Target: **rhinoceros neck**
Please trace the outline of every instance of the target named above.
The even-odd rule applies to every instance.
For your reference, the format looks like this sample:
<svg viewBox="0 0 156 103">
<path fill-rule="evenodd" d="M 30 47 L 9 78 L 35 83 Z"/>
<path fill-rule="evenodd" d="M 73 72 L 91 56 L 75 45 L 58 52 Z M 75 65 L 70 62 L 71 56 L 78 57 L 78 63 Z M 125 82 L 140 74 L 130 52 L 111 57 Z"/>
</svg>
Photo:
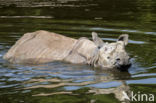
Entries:
<svg viewBox="0 0 156 103">
<path fill-rule="evenodd" d="M 86 38 L 81 38 L 79 39 L 78 39 L 74 46 L 73 47 L 73 48 L 70 52 L 69 54 L 64 60 L 68 62 L 74 63 L 87 64 L 92 65 L 93 61 L 95 61 L 95 57 L 93 57 L 97 54 L 95 52 L 97 47 L 93 42 Z"/>
</svg>

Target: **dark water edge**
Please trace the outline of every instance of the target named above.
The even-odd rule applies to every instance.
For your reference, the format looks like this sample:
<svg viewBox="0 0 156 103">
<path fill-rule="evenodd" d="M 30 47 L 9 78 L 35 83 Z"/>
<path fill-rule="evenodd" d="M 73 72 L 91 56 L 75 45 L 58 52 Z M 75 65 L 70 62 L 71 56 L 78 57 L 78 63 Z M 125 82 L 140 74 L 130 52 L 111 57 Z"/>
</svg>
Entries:
<svg viewBox="0 0 156 103">
<path fill-rule="evenodd" d="M 156 49 L 156 1 L 152 0 L 80 0 L 11 0 L 0 0 L 0 103 L 116 103 L 120 103 L 123 95 L 121 91 L 138 93 L 143 94 L 152 94 L 156 96 Z M 39 65 L 27 65 L 11 64 L 1 58 L 7 51 L 24 33 L 36 31 L 37 30 L 45 30 L 62 34 L 73 38 L 86 37 L 91 38 L 91 32 L 94 31 L 98 32 L 99 36 L 106 42 L 115 42 L 120 34 L 125 33 L 129 34 L 130 39 L 126 50 L 132 58 L 132 65 L 128 72 L 106 71 L 85 65 L 76 65 L 60 62 L 55 62 Z M 145 100 L 139 103 L 147 103 Z M 133 102 L 131 101 L 125 101 L 126 103 Z"/>
</svg>

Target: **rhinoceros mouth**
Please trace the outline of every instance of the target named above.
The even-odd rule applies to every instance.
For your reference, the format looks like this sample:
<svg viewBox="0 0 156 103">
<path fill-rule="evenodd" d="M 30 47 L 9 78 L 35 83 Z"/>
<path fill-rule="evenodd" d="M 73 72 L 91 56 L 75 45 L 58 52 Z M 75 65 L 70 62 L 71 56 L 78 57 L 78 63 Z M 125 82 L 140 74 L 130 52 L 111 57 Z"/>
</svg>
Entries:
<svg viewBox="0 0 156 103">
<path fill-rule="evenodd" d="M 124 65 L 116 64 L 116 68 L 121 71 L 129 71 L 127 70 L 131 67 L 131 63 Z"/>
</svg>

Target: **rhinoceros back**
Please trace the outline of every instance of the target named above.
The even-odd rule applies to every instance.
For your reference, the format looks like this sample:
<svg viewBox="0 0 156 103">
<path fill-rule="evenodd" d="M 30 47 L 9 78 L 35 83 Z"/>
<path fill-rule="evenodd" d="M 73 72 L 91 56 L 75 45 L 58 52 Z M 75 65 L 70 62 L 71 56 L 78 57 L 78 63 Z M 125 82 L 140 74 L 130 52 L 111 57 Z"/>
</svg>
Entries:
<svg viewBox="0 0 156 103">
<path fill-rule="evenodd" d="M 67 37 L 59 34 L 49 32 L 41 30 L 31 33 L 27 33 L 22 36 L 9 50 L 3 57 L 5 59 L 9 61 L 9 62 L 16 63 L 43 63 L 59 60 L 63 60 L 69 53 L 73 47 L 77 40 L 72 38 Z"/>
</svg>

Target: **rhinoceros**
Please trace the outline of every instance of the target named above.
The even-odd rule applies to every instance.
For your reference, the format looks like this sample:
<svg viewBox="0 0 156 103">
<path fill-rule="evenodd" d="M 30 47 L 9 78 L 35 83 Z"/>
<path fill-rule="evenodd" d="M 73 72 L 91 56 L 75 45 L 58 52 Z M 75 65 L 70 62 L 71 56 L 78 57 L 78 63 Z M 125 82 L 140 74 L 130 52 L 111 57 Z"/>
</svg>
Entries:
<svg viewBox="0 0 156 103">
<path fill-rule="evenodd" d="M 117 41 L 112 43 L 103 42 L 103 40 L 99 37 L 98 36 L 96 32 L 92 32 L 92 41 L 85 37 L 82 37 L 78 39 L 76 39 L 64 36 L 60 34 L 55 33 L 42 30 L 38 31 L 24 34 L 8 51 L 8 52 L 2 57 L 12 63 L 30 63 L 35 64 L 46 63 L 56 61 L 63 61 L 76 64 L 87 64 L 95 67 L 110 68 L 116 68 L 120 70 L 126 70 L 130 67 L 131 63 L 130 62 L 130 58 L 125 50 L 125 47 L 128 43 L 128 34 L 124 34 L 120 35 Z"/>
</svg>

